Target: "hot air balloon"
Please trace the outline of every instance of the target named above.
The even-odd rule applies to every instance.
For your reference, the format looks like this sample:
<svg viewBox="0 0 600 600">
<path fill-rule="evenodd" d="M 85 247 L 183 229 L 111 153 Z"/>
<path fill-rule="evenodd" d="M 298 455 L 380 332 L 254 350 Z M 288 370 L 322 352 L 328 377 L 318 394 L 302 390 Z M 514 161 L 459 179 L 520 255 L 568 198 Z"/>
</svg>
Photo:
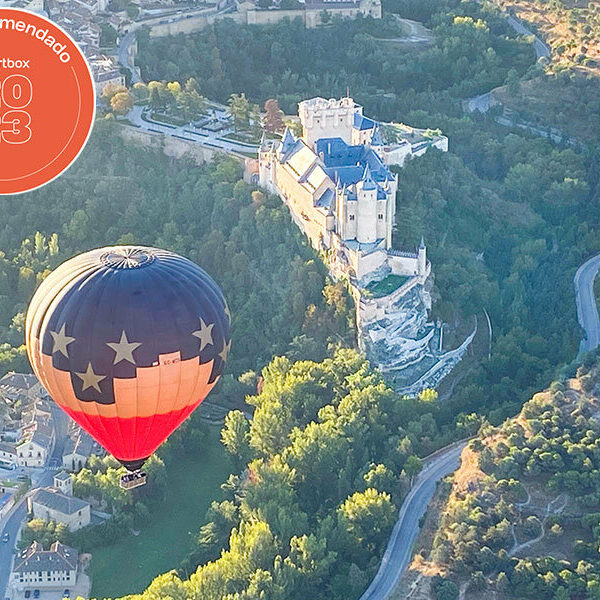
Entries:
<svg viewBox="0 0 600 600">
<path fill-rule="evenodd" d="M 215 282 L 195 263 L 174 253 L 150 247 L 116 246 L 97 249 L 79 255 L 63 263 L 42 282 L 30 303 L 25 322 L 27 351 L 34 372 L 55 402 L 102 446 L 130 471 L 121 482 L 127 488 L 143 484 L 146 480 L 141 468 L 146 460 L 207 396 L 222 374 L 230 347 L 230 316 L 225 299 Z"/>
</svg>

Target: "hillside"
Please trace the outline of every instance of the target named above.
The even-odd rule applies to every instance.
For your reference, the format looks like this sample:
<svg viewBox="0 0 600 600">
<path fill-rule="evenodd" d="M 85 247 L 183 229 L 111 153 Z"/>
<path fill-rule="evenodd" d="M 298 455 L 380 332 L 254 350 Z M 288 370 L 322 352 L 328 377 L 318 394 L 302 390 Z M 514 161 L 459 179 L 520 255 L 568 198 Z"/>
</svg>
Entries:
<svg viewBox="0 0 600 600">
<path fill-rule="evenodd" d="M 496 428 L 488 426 L 464 449 L 461 467 L 454 476 L 451 488 L 441 487 L 438 500 L 443 506 L 444 492 L 448 494 L 431 550 L 422 542 L 408 578 L 417 581 L 414 598 L 451 599 L 461 590 L 464 600 L 484 598 L 546 600 L 595 599 L 600 589 L 600 553 L 598 549 L 600 530 L 600 361 L 590 359 L 578 371 L 575 378 L 553 384 L 548 390 L 534 395 L 518 415 Z"/>
</svg>

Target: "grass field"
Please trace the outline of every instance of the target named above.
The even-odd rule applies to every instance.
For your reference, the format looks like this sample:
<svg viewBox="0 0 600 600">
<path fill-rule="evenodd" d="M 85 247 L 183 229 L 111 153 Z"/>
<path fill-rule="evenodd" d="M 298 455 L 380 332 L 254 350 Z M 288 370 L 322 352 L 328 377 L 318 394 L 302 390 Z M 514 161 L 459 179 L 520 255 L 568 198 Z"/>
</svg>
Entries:
<svg viewBox="0 0 600 600">
<path fill-rule="evenodd" d="M 231 464 L 219 439 L 219 427 L 213 427 L 206 439 L 206 453 L 194 457 L 189 456 L 168 466 L 170 488 L 165 506 L 159 515 L 154 515 L 151 523 L 136 536 L 130 535 L 121 539 L 118 544 L 101 548 L 93 552 L 91 567 L 88 571 L 92 578 L 92 598 L 118 597 L 143 591 L 155 576 L 178 567 L 190 549 L 192 541 L 204 519 L 205 512 L 212 500 L 220 498 L 221 494 L 220 485 L 227 477 L 231 470 Z"/>
<path fill-rule="evenodd" d="M 385 296 L 391 293 L 397 289 L 407 281 L 408 277 L 401 276 L 393 274 L 390 274 L 381 281 L 371 282 L 366 288 L 367 292 L 372 296 L 376 298 Z"/>
</svg>

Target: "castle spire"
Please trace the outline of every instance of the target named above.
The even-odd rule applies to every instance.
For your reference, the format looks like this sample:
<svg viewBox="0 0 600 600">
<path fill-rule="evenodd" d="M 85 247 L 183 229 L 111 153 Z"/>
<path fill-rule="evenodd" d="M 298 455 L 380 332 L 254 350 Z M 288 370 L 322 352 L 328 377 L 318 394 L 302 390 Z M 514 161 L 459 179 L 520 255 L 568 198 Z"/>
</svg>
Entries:
<svg viewBox="0 0 600 600">
<path fill-rule="evenodd" d="M 425 249 L 425 245 L 424 238 L 422 235 L 421 238 L 419 249 Z"/>
<path fill-rule="evenodd" d="M 290 149 L 294 142 L 294 138 L 288 126 L 286 128 L 283 135 L 282 142 L 282 152 L 286 152 Z"/>
<path fill-rule="evenodd" d="M 376 189 L 376 184 L 372 177 L 371 172 L 367 162 L 362 178 L 362 190 L 371 190 Z"/>
</svg>

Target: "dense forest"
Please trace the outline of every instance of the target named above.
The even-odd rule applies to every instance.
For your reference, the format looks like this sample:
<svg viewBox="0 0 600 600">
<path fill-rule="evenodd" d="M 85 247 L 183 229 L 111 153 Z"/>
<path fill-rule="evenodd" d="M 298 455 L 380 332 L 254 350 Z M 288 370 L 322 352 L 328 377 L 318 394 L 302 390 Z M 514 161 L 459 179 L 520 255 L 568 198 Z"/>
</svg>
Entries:
<svg viewBox="0 0 600 600">
<path fill-rule="evenodd" d="M 144 78 L 184 82 L 195 77 L 201 96 L 224 101 L 233 93 L 245 92 L 252 103 L 275 98 L 289 114 L 303 97 L 344 95 L 347 87 L 369 116 L 424 127 L 440 127 L 450 140 L 450 153 L 431 151 L 400 169 L 395 247 L 413 247 L 424 234 L 435 277 L 433 318 L 443 318 L 450 334 L 488 312 L 494 328 L 491 359 L 481 356 L 447 402 L 398 396 L 354 349 L 353 307 L 342 286 L 328 282 L 325 268 L 293 224 L 280 200 L 243 182 L 239 163 L 223 158 L 202 166 L 121 141 L 116 123 L 98 122 L 92 140 L 76 164 L 58 180 L 31 195 L 0 198 L 5 219 L 0 231 L 0 368 L 26 369 L 22 340 L 23 311 L 35 287 L 48 270 L 76 252 L 109 243 L 141 243 L 169 248 L 199 262 L 223 288 L 233 315 L 233 344 L 228 373 L 212 397 L 233 407 L 222 431 L 222 441 L 237 467 L 222 487 L 226 498 L 210 507 L 193 549 L 179 571 L 159 576 L 140 597 L 206 600 L 357 598 L 373 576 L 402 498 L 426 454 L 455 439 L 475 433 L 485 419 L 496 426 L 519 411 L 523 401 L 550 382 L 560 366 L 569 374 L 581 333 L 576 322 L 572 278 L 575 268 L 599 246 L 598 150 L 563 147 L 521 132 L 510 132 L 484 117 L 462 117 L 462 99 L 520 79 L 541 76 L 530 43 L 516 37 L 496 8 L 457 0 L 389 0 L 386 8 L 425 22 L 433 31 L 433 44 L 416 52 L 377 42 L 377 35 L 394 35 L 371 20 L 333 21 L 325 27 L 308 31 L 298 22 L 251 28 L 225 20 L 197 34 L 159 39 L 140 33 L 140 59 Z M 509 503 L 526 502 L 525 477 L 545 478 L 555 496 L 564 490 L 595 501 L 594 431 L 589 394 L 596 368 L 588 364 L 579 373 L 584 389 L 574 411 L 570 391 L 561 383 L 543 400 L 532 400 L 519 419 L 492 432 L 507 437 L 497 454 L 474 443 L 472 451 L 482 453 L 482 486 L 500 484 L 498 502 L 478 493 L 455 513 L 450 510 L 436 545 L 437 558 L 451 568 L 451 578 L 434 582 L 439 594 L 454 593 L 467 563 L 476 572 L 472 587 L 497 585 L 533 600 L 539 572 L 555 580 L 549 600 L 582 599 L 579 566 L 508 557 L 507 517 L 518 518 Z M 146 519 L 125 503 L 113 485 L 112 465 L 96 461 L 75 480 L 78 492 L 97 496 L 119 512 L 123 530 Z M 164 454 L 192 451 L 202 429 L 193 417 L 167 447 Z M 577 546 L 591 583 L 597 579 L 593 544 L 598 523 L 585 522 L 588 532 Z M 542 518 L 518 520 L 518 540 L 541 531 Z M 549 464 L 565 473 L 585 472 L 551 480 L 543 473 Z M 256 412 L 251 423 L 240 409 L 245 396 Z M 448 533 L 459 516 L 469 517 L 458 536 Z M 28 536 L 56 536 L 34 523 Z M 112 531 L 96 532 L 95 544 L 111 539 Z M 555 420 L 564 417 L 569 423 L 564 437 Z"/>
<path fill-rule="evenodd" d="M 441 127 L 450 140 L 450 153 L 431 152 L 399 170 L 399 188 L 394 246 L 412 249 L 423 233 L 434 268 L 436 295 L 432 316 L 444 319 L 453 329 L 475 314 L 484 320 L 483 309 L 490 315 L 494 329 L 493 358 L 474 369 L 444 408 L 449 413 L 483 409 L 494 423 L 500 423 L 536 390 L 550 382 L 558 365 L 572 361 L 581 335 L 576 321 L 571 275 L 580 262 L 599 247 L 598 224 L 600 197 L 597 190 L 599 157 L 596 149 L 576 151 L 524 133 L 507 131 L 490 118 L 461 116 L 461 100 L 495 86 L 539 76 L 543 68 L 537 64 L 529 41 L 515 37 L 501 13 L 492 6 L 451 0 L 389 0 L 384 7 L 406 17 L 421 20 L 433 29 L 434 42 L 429 48 L 410 51 L 376 41 L 378 23 L 368 19 L 335 22 L 315 30 L 307 30 L 298 22 L 283 22 L 274 26 L 248 27 L 223 20 L 201 32 L 158 39 L 140 35 L 140 61 L 145 77 L 171 79 L 198 78 L 200 93 L 224 100 L 230 93 L 242 90 L 255 102 L 274 96 L 288 112 L 296 112 L 296 102 L 311 95 L 340 96 L 348 88 L 370 116 L 425 127 Z M 391 37 L 389 15 L 379 36 Z M 247 52 L 236 52 L 241 39 Z M 311 52 L 298 52 L 298 48 L 311 47 Z"/>
<path fill-rule="evenodd" d="M 540 600 L 594 600 L 600 597 L 600 555 L 598 547 L 600 532 L 600 425 L 598 420 L 600 383 L 600 360 L 590 355 L 579 369 L 575 379 L 557 381 L 545 392 L 536 394 L 523 408 L 520 414 L 497 428 L 484 427 L 479 438 L 472 441 L 463 455 L 463 466 L 457 474 L 433 547 L 431 560 L 450 569 L 445 578 L 436 578 L 432 583 L 434 597 L 450 599 L 458 597 L 458 584 L 464 584 L 467 600 L 498 592 L 506 598 Z"/>
<path fill-rule="evenodd" d="M 393 37 L 395 32 L 382 28 L 381 22 L 368 18 L 349 20 L 334 19 L 329 26 L 307 30 L 299 20 L 268 26 L 245 26 L 225 19 L 198 33 L 151 39 L 147 33 L 139 33 L 139 62 L 144 80 L 159 79 L 185 81 L 191 77 L 198 80 L 201 95 L 225 102 L 231 93 L 244 92 L 252 101 L 261 103 L 275 96 L 284 111 L 294 115 L 298 101 L 314 96 L 340 97 L 349 89 L 354 98 L 365 106 L 369 114 L 383 120 L 398 120 L 417 107 L 430 111 L 451 109 L 456 114 L 460 113 L 460 99 L 483 92 L 504 82 L 510 71 L 517 76 L 522 75 L 534 64 L 535 57 L 529 43 L 516 39 L 500 14 L 476 3 L 447 0 L 438 3 L 431 19 L 434 35 L 434 46 L 417 51 L 402 51 L 397 45 L 378 42 L 378 37 Z"/>
<path fill-rule="evenodd" d="M 421 457 L 451 440 L 454 435 L 464 436 L 474 432 L 480 423 L 474 415 L 459 417 L 455 427 L 438 428 L 434 418 L 435 407 L 429 399 L 401 398 L 385 385 L 380 374 L 372 370 L 363 356 L 351 349 L 340 349 L 322 361 L 295 361 L 277 356 L 262 372 L 261 392 L 248 397 L 248 402 L 255 407 L 254 418 L 249 422 L 241 411 L 230 411 L 222 431 L 222 442 L 240 467 L 222 486 L 226 498 L 212 504 L 197 537 L 197 545 L 179 570 L 156 578 L 146 591 L 136 597 L 145 600 L 165 597 L 200 600 L 248 600 L 252 599 L 299 600 L 318 597 L 339 600 L 358 597 L 374 574 L 401 501 L 415 475 L 421 470 Z"/>
<path fill-rule="evenodd" d="M 273 355 L 291 352 L 296 357 L 321 359 L 329 339 L 352 344 L 353 310 L 341 287 L 326 282 L 326 270 L 289 219 L 288 211 L 279 201 L 242 182 L 240 163 L 226 158 L 200 167 L 185 160 L 172 160 L 160 152 L 122 141 L 116 125 L 97 121 L 91 141 L 75 165 L 54 183 L 24 196 L 3 196 L 0 201 L 4 217 L 0 232 L 0 308 L 0 338 L 3 342 L 0 365 L 3 371 L 27 369 L 22 337 L 23 313 L 37 283 L 58 263 L 81 251 L 108 244 L 133 243 L 165 247 L 197 261 L 222 286 L 233 313 L 233 347 L 229 362 L 229 375 L 220 388 L 224 397 L 235 396 L 241 401 L 248 390 L 232 378 L 249 370 L 260 369 Z"/>
</svg>

